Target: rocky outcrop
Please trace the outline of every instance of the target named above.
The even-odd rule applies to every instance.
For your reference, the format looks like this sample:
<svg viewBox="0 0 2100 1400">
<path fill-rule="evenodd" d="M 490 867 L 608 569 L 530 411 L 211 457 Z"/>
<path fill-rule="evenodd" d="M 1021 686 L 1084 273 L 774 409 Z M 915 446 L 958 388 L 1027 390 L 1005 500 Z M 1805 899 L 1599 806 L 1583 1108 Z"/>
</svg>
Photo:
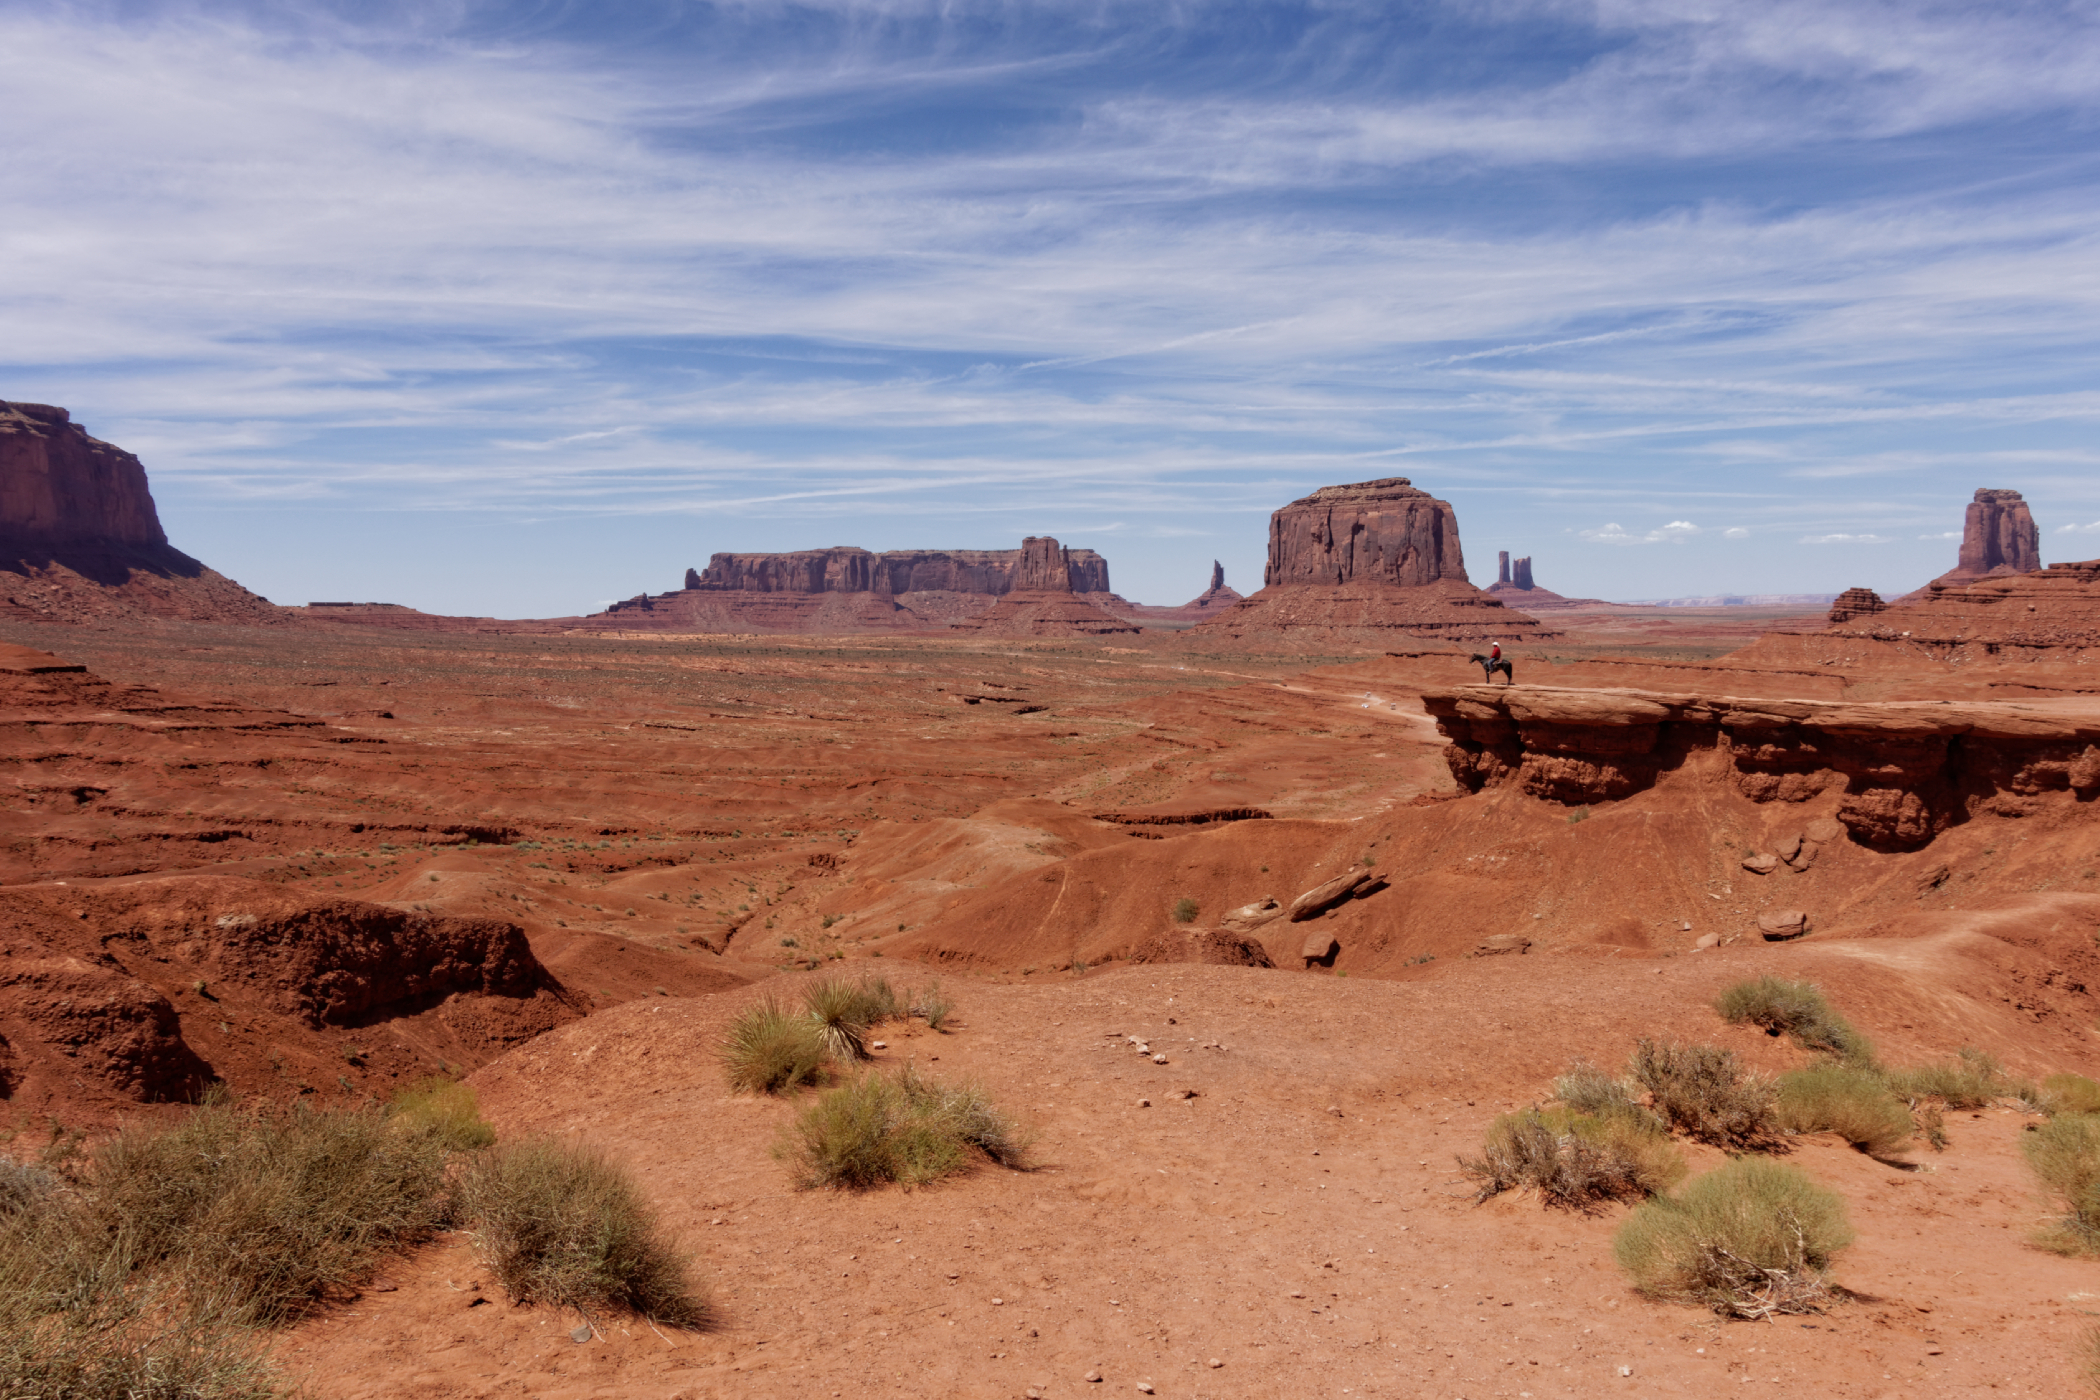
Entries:
<svg viewBox="0 0 2100 1400">
<path fill-rule="evenodd" d="M 1843 793 L 1837 817 L 1855 842 L 1880 850 L 1913 849 L 1980 811 L 2019 816 L 2055 802 L 2088 802 L 2100 796 L 2100 699 L 2030 702 L 1856 704 L 1525 686 L 1465 686 L 1425 693 L 1424 705 L 1448 740 L 1446 762 L 1457 781 L 1471 791 L 1510 783 L 1542 799 L 1570 804 L 1619 799 L 1640 791 L 1701 753 L 1719 757 L 1739 791 L 1756 801 L 1804 801 L 1835 789 Z"/>
<path fill-rule="evenodd" d="M 1853 587 L 1836 597 L 1829 614 L 1829 621 L 1833 624 L 1841 624 L 1885 611 L 1888 605 L 1875 591 L 1862 587 Z"/>
<path fill-rule="evenodd" d="M 1263 645 L 1384 646 L 1402 637 L 1431 637 L 1458 642 L 1542 640 L 1557 635 L 1466 580 L 1453 507 L 1413 487 L 1406 477 L 1323 488 L 1276 511 L 1272 517 L 1264 588 L 1193 629 L 1208 641 L 1230 639 Z"/>
<path fill-rule="evenodd" d="M 1066 550 L 1053 539 L 1030 537 L 1019 550 L 889 551 L 881 554 L 850 546 L 779 554 L 715 553 L 704 571 L 686 570 L 687 590 L 775 593 L 870 593 L 884 598 L 920 592 L 952 592 L 1002 596 L 1016 589 L 1109 593 L 1108 562 L 1092 549 Z"/>
<path fill-rule="evenodd" d="M 1508 551 L 1498 551 L 1498 573 L 1497 586 L 1530 592 L 1534 587 L 1531 558 L 1527 556 L 1512 561 Z"/>
<path fill-rule="evenodd" d="M 2055 564 L 2027 573 L 1998 573 L 1967 579 L 1950 576 L 1935 580 L 1920 591 L 1880 607 L 1862 606 L 1859 598 L 1879 602 L 1867 589 L 1850 590 L 1832 611 L 1830 628 L 1809 637 L 1836 640 L 1868 639 L 1899 644 L 1908 651 L 1922 650 L 1942 661 L 2034 659 L 2071 650 L 2100 648 L 2100 560 Z"/>
<path fill-rule="evenodd" d="M 1455 513 L 1449 504 L 1413 487 L 1406 477 L 1322 488 L 1272 513 L 1264 586 L 1303 584 L 1332 586 L 1361 581 L 1417 588 L 1444 580 L 1467 582 Z"/>
<path fill-rule="evenodd" d="M 2020 492 L 2014 490 L 1979 488 L 1965 512 L 1964 533 L 1955 570 L 1943 577 L 1950 580 L 2032 572 L 2040 568 L 2039 531 Z"/>
<path fill-rule="evenodd" d="M 137 456 L 87 434 L 62 407 L 0 400 L 0 590 L 8 613 L 45 620 L 74 622 L 106 617 L 141 616 L 236 622 L 279 621 L 272 605 L 170 546 L 159 520 L 144 468 Z"/>
</svg>

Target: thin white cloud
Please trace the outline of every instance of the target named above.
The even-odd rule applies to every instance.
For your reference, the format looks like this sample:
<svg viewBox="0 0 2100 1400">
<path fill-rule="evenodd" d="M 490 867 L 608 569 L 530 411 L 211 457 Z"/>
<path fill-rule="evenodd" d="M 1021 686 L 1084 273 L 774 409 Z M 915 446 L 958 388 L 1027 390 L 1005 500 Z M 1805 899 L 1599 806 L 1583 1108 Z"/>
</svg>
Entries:
<svg viewBox="0 0 2100 1400">
<path fill-rule="evenodd" d="M 1687 521 L 1677 520 L 1641 533 L 1629 532 L 1617 523 L 1608 523 L 1601 528 L 1578 531 L 1580 537 L 1595 543 L 1618 544 L 1649 544 L 1684 540 L 1703 533 L 1699 526 Z"/>
<path fill-rule="evenodd" d="M 1884 544 L 1892 542 L 1890 537 L 1869 533 L 1831 533 L 1827 534 L 1802 537 L 1800 543 L 1814 545 L 1843 544 Z"/>
</svg>

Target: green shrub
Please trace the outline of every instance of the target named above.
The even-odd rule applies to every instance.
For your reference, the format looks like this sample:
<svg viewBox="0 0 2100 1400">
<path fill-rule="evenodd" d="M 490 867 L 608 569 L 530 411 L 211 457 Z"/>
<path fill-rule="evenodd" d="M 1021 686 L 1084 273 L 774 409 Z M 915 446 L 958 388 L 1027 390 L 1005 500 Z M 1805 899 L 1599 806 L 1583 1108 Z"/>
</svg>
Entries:
<svg viewBox="0 0 2100 1400">
<path fill-rule="evenodd" d="M 398 1129 L 431 1135 L 451 1151 L 463 1151 L 483 1148 L 495 1142 L 495 1130 L 479 1116 L 476 1094 L 470 1086 L 442 1076 L 432 1076 L 416 1081 L 397 1092 L 387 1108 Z"/>
<path fill-rule="evenodd" d="M 2057 1252 L 2069 1254 L 2100 1254 L 2100 1114 L 2059 1114 L 2022 1138 L 2022 1148 L 2034 1173 L 2068 1210 L 2064 1216 L 2044 1227 L 2036 1242 Z"/>
<path fill-rule="evenodd" d="M 1654 1111 L 1672 1128 L 1702 1142 L 1733 1150 L 1755 1150 L 1776 1145 L 1773 1111 L 1774 1087 L 1768 1079 L 1741 1071 L 1732 1051 L 1713 1046 L 1665 1044 L 1642 1037 L 1629 1065 L 1629 1077 L 1650 1095 Z"/>
<path fill-rule="evenodd" d="M 590 1148 L 540 1138 L 497 1147 L 477 1159 L 465 1178 L 461 1194 L 485 1262 L 515 1302 L 547 1302 L 573 1307 L 588 1316 L 595 1307 L 616 1306 L 660 1322 L 693 1328 L 707 1323 L 710 1309 L 625 1170 Z"/>
<path fill-rule="evenodd" d="M 1775 1120 L 1779 1128 L 1792 1133 L 1835 1132 L 1858 1150 L 1877 1157 L 1896 1155 L 1913 1136 L 1914 1128 L 1909 1109 L 1893 1096 L 1880 1076 L 1845 1064 L 1823 1063 L 1782 1075 L 1777 1084 Z"/>
<path fill-rule="evenodd" d="M 1805 981 L 1789 981 L 1768 975 L 1727 987 L 1716 999 L 1715 1009 L 1730 1024 L 1757 1024 L 1773 1034 L 1788 1034 L 1805 1048 L 1830 1052 L 1856 1064 L 1871 1065 L 1874 1059 L 1872 1044 L 1829 1006 L 1819 988 Z"/>
<path fill-rule="evenodd" d="M 2006 1076 L 1996 1058 L 1976 1049 L 1963 1047 L 1952 1061 L 1931 1065 L 1890 1070 L 1883 1075 L 1892 1092 L 1909 1102 L 1935 1097 L 1952 1109 L 1973 1109 L 1984 1107 L 1999 1097 L 2014 1097 L 2038 1101 L 2042 1092 L 2031 1083 Z"/>
<path fill-rule="evenodd" d="M 1659 1197 L 1639 1206 L 1622 1226 L 1614 1242 L 1615 1256 L 1640 1290 L 1651 1297 L 1703 1304 L 1723 1314 L 1751 1318 L 1819 1311 L 1829 1295 L 1828 1272 L 1833 1257 L 1853 1239 L 1842 1199 L 1791 1165 L 1753 1156 L 1738 1158 L 1690 1182 L 1673 1197 Z"/>
<path fill-rule="evenodd" d="M 1186 924 L 1194 921 L 1199 914 L 1199 904 L 1192 898 L 1184 896 L 1176 900 L 1172 908 L 1172 918 L 1177 923 Z"/>
<path fill-rule="evenodd" d="M 738 1092 L 776 1094 L 816 1080 L 822 1072 L 827 1052 L 817 1021 L 768 997 L 746 1006 L 731 1025 L 719 1052 L 732 1088 Z"/>
<path fill-rule="evenodd" d="M 1587 1210 L 1609 1200 L 1641 1198 L 1665 1190 L 1685 1173 L 1684 1160 L 1655 1121 L 1639 1109 L 1599 1116 L 1562 1108 L 1501 1115 L 1488 1128 L 1480 1159 L 1459 1158 L 1460 1168 L 1480 1181 L 1479 1200 L 1502 1191 L 1526 1187 L 1537 1189 L 1547 1204 Z"/>
<path fill-rule="evenodd" d="M 2040 1086 L 2043 1105 L 2050 1114 L 2074 1113 L 2083 1114 L 2100 1113 L 2100 1083 L 2084 1076 L 2070 1073 L 2062 1073 L 2045 1077 Z"/>
<path fill-rule="evenodd" d="M 1596 1115 L 1622 1115 L 1645 1119 L 1659 1131 L 1666 1131 L 1660 1120 L 1638 1103 L 1632 1087 L 1622 1080 L 1614 1078 L 1586 1061 L 1577 1060 L 1555 1083 L 1555 1096 L 1559 1102 L 1577 1113 Z"/>
<path fill-rule="evenodd" d="M 90 1170 L 89 1210 L 107 1241 L 130 1241 L 138 1267 L 166 1266 L 210 1283 L 229 1311 L 260 1321 L 284 1320 L 327 1296 L 362 1284 L 380 1254 L 423 1240 L 445 1220 L 450 1206 L 445 1178 L 446 1147 L 436 1134 L 398 1132 L 381 1108 L 244 1111 L 223 1102 L 207 1102 L 172 1129 L 132 1127 L 96 1150 Z"/>
<path fill-rule="evenodd" d="M 921 989 L 913 993 L 910 999 L 909 1014 L 924 1018 L 929 1028 L 938 1032 L 944 1028 L 953 1011 L 953 1001 L 943 993 L 938 980 L 931 980 Z"/>
<path fill-rule="evenodd" d="M 825 1093 L 798 1117 L 776 1150 L 796 1163 L 801 1186 L 865 1190 L 893 1182 L 912 1188 L 967 1169 L 977 1155 L 1016 1170 L 1025 1166 L 1028 1144 L 1012 1122 L 974 1086 L 946 1086 L 927 1079 L 909 1067 L 895 1075 L 866 1074 Z"/>
<path fill-rule="evenodd" d="M 840 1060 L 851 1061 L 867 1058 L 866 1040 L 868 1033 L 882 1018 L 876 998 L 865 986 L 839 978 L 825 978 L 804 988 L 804 1003 L 815 1024 L 825 1052 Z"/>
</svg>

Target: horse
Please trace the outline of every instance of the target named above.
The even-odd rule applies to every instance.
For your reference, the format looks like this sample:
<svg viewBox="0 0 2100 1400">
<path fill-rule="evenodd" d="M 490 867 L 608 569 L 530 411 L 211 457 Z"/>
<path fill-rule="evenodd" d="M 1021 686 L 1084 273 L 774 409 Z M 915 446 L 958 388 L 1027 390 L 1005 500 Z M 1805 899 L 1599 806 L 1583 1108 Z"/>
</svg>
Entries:
<svg viewBox="0 0 2100 1400">
<path fill-rule="evenodd" d="M 1484 683 L 1493 683 L 1494 674 L 1499 671 L 1503 674 L 1508 684 L 1514 684 L 1514 675 L 1512 663 L 1508 658 L 1491 658 L 1485 655 L 1476 653 L 1469 657 L 1471 661 L 1482 666 L 1484 675 Z"/>
</svg>

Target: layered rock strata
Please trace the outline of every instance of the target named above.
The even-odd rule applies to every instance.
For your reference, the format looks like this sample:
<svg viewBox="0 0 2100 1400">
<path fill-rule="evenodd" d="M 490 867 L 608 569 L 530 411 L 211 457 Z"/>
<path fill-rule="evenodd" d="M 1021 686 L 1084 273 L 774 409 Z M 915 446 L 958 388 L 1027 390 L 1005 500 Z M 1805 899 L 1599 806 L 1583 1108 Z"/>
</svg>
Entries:
<svg viewBox="0 0 2100 1400">
<path fill-rule="evenodd" d="M 1938 578 L 1923 589 L 1886 605 L 1867 589 L 1848 590 L 1830 614 L 1831 626 L 1820 637 L 1900 642 L 1908 649 L 1922 648 L 1942 660 L 2039 658 L 2068 649 L 2100 648 L 2100 560 L 2056 564 L 2026 573 L 1996 573 L 1978 578 Z"/>
<path fill-rule="evenodd" d="M 1423 703 L 1449 741 L 1445 759 L 1457 782 L 1471 791 L 1510 784 L 1542 799 L 1572 804 L 1626 798 L 1703 753 L 1722 763 L 1735 787 L 1754 801 L 1804 801 L 1835 789 L 1843 794 L 1836 816 L 1856 842 L 1878 850 L 1914 849 L 1980 810 L 2021 816 L 2054 802 L 2089 802 L 2100 795 L 2100 699 L 2028 702 L 1854 704 L 1613 690 L 1467 686 L 1426 692 Z"/>
<path fill-rule="evenodd" d="M 1072 579 L 1083 570 L 1053 537 L 1029 537 L 1025 541 L 1013 574 L 1014 585 L 985 611 L 952 624 L 958 630 L 997 636 L 1097 636 L 1138 633 L 1140 626 L 1107 611 L 1105 598 L 1076 590 Z"/>
<path fill-rule="evenodd" d="M 891 551 L 879 554 L 851 546 L 778 554 L 715 553 L 704 571 L 687 570 L 686 590 L 770 593 L 869 593 L 882 598 L 921 592 L 948 592 L 1002 596 L 1015 589 L 1110 593 L 1108 562 L 1092 549 L 1062 549 L 1054 539 L 1029 537 L 1018 550 Z"/>
<path fill-rule="evenodd" d="M 86 434 L 63 407 L 0 400 L 0 588 L 9 611 L 45 620 L 76 621 L 109 616 L 148 616 L 217 621 L 274 621 L 277 612 L 270 604 L 171 546 L 161 525 L 143 465 L 135 455 Z"/>
<path fill-rule="evenodd" d="M 1943 578 L 1950 581 L 1999 574 L 2015 574 L 2035 571 L 2041 567 L 2038 529 L 2020 492 L 2014 490 L 1979 488 L 1965 511 L 1964 531 L 1956 568 Z"/>
<path fill-rule="evenodd" d="M 1208 636 L 1257 641 L 1376 645 L 1400 635 L 1436 637 L 1458 642 L 1543 640 L 1557 635 L 1467 580 L 1453 507 L 1412 486 L 1406 477 L 1323 488 L 1276 511 L 1272 517 L 1264 588 L 1194 629 Z"/>
</svg>

